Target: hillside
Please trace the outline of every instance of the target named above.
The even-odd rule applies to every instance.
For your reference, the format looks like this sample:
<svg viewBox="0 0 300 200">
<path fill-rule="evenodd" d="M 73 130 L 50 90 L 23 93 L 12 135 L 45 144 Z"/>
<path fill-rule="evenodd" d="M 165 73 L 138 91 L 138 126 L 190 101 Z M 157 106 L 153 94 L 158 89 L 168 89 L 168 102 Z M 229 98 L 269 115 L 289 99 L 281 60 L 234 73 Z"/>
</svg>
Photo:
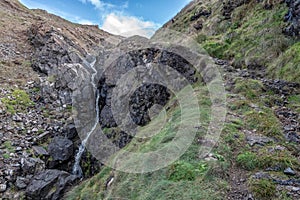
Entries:
<svg viewBox="0 0 300 200">
<path fill-rule="evenodd" d="M 48 192 L 44 187 L 54 187 L 57 182 L 69 178 L 56 192 L 52 198 L 60 198 L 65 187 L 75 183 L 75 178 L 65 171 L 71 172 L 75 154 L 78 148 L 77 144 L 80 143 L 72 117 L 72 106 L 71 91 L 68 85 L 73 73 L 68 69 L 76 63 L 80 65 L 87 59 L 94 59 L 92 55 L 96 55 L 101 48 L 108 47 L 111 43 L 103 41 L 108 37 L 118 39 L 110 34 L 101 30 L 96 26 L 81 25 L 72 23 L 55 15 L 50 14 L 43 10 L 31 10 L 22 5 L 16 0 L 0 0 L 0 90 L 0 199 L 11 199 L 40 198 Z M 86 167 L 90 172 L 85 174 L 88 177 L 99 171 L 99 165 L 95 159 L 85 153 L 83 159 L 87 158 L 89 164 L 94 162 L 93 166 Z M 37 174 L 48 177 L 49 183 L 34 181 Z M 25 191 L 27 187 L 33 181 L 33 191 L 29 190 Z"/>
<path fill-rule="evenodd" d="M 164 26 L 164 27 L 186 32 L 188 34 L 195 36 L 195 38 L 208 52 L 211 56 L 228 60 L 237 68 L 246 68 L 260 71 L 269 77 L 275 79 L 282 79 L 290 81 L 300 82 L 299 57 L 299 21 L 299 1 L 264 0 L 258 1 L 247 0 L 235 1 L 226 0 L 222 1 L 214 0 L 212 1 L 194 1 Z"/>
<path fill-rule="evenodd" d="M 99 174 L 81 184 L 66 195 L 65 199 L 206 199 L 299 199 L 299 172 L 300 168 L 299 151 L 299 119 L 300 91 L 299 48 L 299 26 L 298 19 L 299 1 L 258 1 L 254 0 L 242 1 L 219 0 L 207 1 L 196 0 L 189 4 L 163 27 L 181 32 L 192 37 L 212 56 L 222 75 L 227 93 L 227 115 L 224 128 L 217 143 L 209 155 L 201 157 L 199 152 L 201 147 L 213 145 L 215 140 L 207 140 L 203 135 L 208 127 L 208 121 L 211 116 L 211 101 L 208 97 L 208 92 L 206 86 L 196 82 L 193 86 L 198 95 L 203 125 L 197 132 L 195 139 L 185 153 L 174 163 L 160 170 L 143 174 L 128 174 L 105 166 Z M 132 140 L 124 149 L 131 152 L 145 152 L 156 149 L 172 139 L 177 126 L 176 115 L 180 110 L 179 106 L 171 107 L 167 114 L 169 120 L 175 120 L 173 124 L 160 132 L 153 138 L 144 142 Z M 170 101 L 167 108 L 174 104 Z"/>
<path fill-rule="evenodd" d="M 115 36 L 101 30 L 96 26 L 75 24 L 39 9 L 30 10 L 15 0 L 1 0 L 0 6 L 0 199 L 128 199 L 132 200 L 199 199 L 211 200 L 224 199 L 296 199 L 300 199 L 300 38 L 300 0 L 210 0 L 194 0 L 158 31 L 151 40 L 137 36 L 126 38 Z M 193 45 L 186 47 L 185 38 L 194 38 Z M 134 153 L 134 157 L 128 156 L 128 152 Z M 142 66 L 152 70 L 145 71 Z M 166 29 L 164 37 L 160 38 Z"/>
</svg>

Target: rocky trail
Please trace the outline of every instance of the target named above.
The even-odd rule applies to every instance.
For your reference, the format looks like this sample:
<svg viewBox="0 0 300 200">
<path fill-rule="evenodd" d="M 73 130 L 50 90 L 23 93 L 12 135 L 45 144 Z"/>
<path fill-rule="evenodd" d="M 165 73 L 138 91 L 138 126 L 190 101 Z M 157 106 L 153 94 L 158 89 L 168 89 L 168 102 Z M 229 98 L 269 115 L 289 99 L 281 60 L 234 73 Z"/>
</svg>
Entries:
<svg viewBox="0 0 300 200">
<path fill-rule="evenodd" d="M 299 159 L 300 142 L 299 138 L 300 124 L 300 113 L 295 111 L 288 106 L 293 103 L 288 101 L 290 95 L 296 95 L 300 94 L 300 84 L 277 80 L 265 79 L 264 73 L 263 71 L 242 69 L 237 69 L 230 66 L 228 61 L 217 59 L 215 59 L 215 63 L 224 71 L 224 79 L 226 87 L 231 97 L 228 102 L 228 105 L 239 100 L 240 97 L 236 98 L 234 89 L 235 81 L 238 77 L 245 79 L 259 80 L 263 85 L 265 89 L 258 97 L 264 99 L 276 99 L 271 105 L 266 102 L 265 106 L 271 108 L 274 114 L 278 119 L 281 127 L 283 131 L 282 134 L 283 141 L 277 139 L 256 134 L 257 130 L 241 130 L 245 135 L 246 143 L 254 149 L 257 149 L 264 146 L 271 141 L 274 149 L 269 148 L 269 151 L 281 151 L 287 148 L 291 148 L 294 153 L 295 158 Z M 300 178 L 300 174 L 292 169 L 292 165 L 283 170 L 283 173 L 289 176 L 287 180 L 270 173 L 281 171 L 280 166 L 273 168 L 269 168 L 252 174 L 248 171 L 243 169 L 234 161 L 231 166 L 229 173 L 230 192 L 227 199 L 235 199 L 252 200 L 254 197 L 247 181 L 251 177 L 258 179 L 267 179 L 275 183 L 278 191 L 283 191 L 294 199 L 300 199 L 300 186 L 299 182 Z M 244 116 L 230 111 L 227 115 L 233 115 L 233 117 L 243 120 Z M 260 109 L 258 105 L 252 105 L 255 109 Z M 233 152 L 235 158 L 240 152 Z M 288 147 L 281 146 L 284 142 Z M 289 146 L 290 142 L 295 145 Z"/>
</svg>

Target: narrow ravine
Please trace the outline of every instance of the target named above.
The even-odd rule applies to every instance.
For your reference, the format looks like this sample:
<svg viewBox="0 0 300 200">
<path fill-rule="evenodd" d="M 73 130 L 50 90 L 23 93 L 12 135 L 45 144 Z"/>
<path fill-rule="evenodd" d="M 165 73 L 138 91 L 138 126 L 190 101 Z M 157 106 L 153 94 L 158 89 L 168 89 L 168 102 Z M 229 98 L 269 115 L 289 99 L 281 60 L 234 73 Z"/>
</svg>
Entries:
<svg viewBox="0 0 300 200">
<path fill-rule="evenodd" d="M 86 138 L 83 140 L 82 141 L 77 153 L 75 157 L 75 162 L 73 168 L 72 173 L 78 177 L 81 178 L 83 177 L 83 172 L 80 165 L 81 157 L 85 150 L 86 144 L 89 138 L 96 128 L 98 123 L 99 123 L 99 97 L 100 99 L 99 91 L 97 88 L 95 81 L 95 78 L 97 74 L 97 70 L 95 68 L 96 58 L 90 65 L 94 72 L 92 75 L 92 85 L 95 91 L 95 97 L 96 95 L 95 103 L 96 115 L 94 124 L 91 130 L 86 134 Z"/>
</svg>

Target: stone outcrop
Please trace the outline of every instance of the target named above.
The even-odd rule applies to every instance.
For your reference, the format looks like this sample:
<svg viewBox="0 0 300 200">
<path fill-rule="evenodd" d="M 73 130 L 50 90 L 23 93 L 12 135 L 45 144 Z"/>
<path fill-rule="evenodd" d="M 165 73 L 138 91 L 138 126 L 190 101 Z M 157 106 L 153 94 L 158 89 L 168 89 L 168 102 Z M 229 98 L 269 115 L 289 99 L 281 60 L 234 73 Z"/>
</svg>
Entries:
<svg viewBox="0 0 300 200">
<path fill-rule="evenodd" d="M 71 186 L 75 183 L 76 177 L 66 172 L 57 170 L 47 170 L 43 172 L 34 176 L 30 183 L 27 187 L 26 189 L 26 193 L 27 199 L 32 200 L 39 199 L 52 200 L 56 200 L 61 199 L 61 196 L 66 188 Z"/>
<path fill-rule="evenodd" d="M 285 16 L 285 21 L 289 22 L 289 25 L 284 29 L 284 33 L 290 36 L 299 36 L 300 34 L 300 1 L 298 0 L 285 0 L 285 1 L 289 7 L 289 11 L 288 12 Z"/>
</svg>

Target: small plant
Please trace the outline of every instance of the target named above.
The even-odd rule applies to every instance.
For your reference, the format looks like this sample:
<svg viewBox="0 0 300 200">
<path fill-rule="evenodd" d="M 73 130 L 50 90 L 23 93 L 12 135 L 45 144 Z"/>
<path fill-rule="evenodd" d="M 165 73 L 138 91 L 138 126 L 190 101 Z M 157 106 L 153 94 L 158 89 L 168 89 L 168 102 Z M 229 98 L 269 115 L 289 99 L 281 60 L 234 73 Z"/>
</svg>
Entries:
<svg viewBox="0 0 300 200">
<path fill-rule="evenodd" d="M 10 141 L 6 141 L 5 143 L 4 141 L 4 146 L 10 153 L 14 153 L 15 151 L 14 147 L 12 146 Z"/>
<path fill-rule="evenodd" d="M 254 99 L 259 97 L 259 95 L 263 92 L 264 88 L 263 83 L 262 85 L 261 81 L 249 79 L 248 80 L 242 79 L 237 79 L 235 83 L 234 93 L 239 93 L 243 94 L 246 98 L 250 99 Z"/>
<path fill-rule="evenodd" d="M 254 194 L 257 199 L 268 200 L 275 196 L 276 192 L 276 185 L 272 182 L 268 180 L 262 179 L 257 181 L 253 180 L 250 187 Z"/>
<path fill-rule="evenodd" d="M 256 154 L 255 154 L 251 152 L 245 152 L 243 153 L 238 155 L 237 158 L 237 163 L 244 169 L 248 170 L 252 170 L 256 168 L 258 166 L 259 162 Z"/>
<path fill-rule="evenodd" d="M 2 155 L 4 159 L 9 159 L 10 158 L 9 154 L 4 154 Z"/>
<path fill-rule="evenodd" d="M 282 170 L 283 170 L 288 167 L 292 167 L 299 168 L 300 166 L 300 165 L 297 159 L 292 154 L 292 153 L 286 150 L 282 151 L 279 151 L 269 152 L 267 147 L 265 148 L 260 150 L 259 153 L 259 159 L 260 167 L 263 168 L 274 167 L 278 167 Z"/>
<path fill-rule="evenodd" d="M 169 170 L 168 180 L 177 181 L 186 180 L 191 181 L 195 180 L 196 176 L 199 175 L 203 174 L 204 172 L 208 170 L 208 168 L 207 164 L 203 163 L 199 164 L 199 166 L 195 167 L 195 166 L 189 163 L 182 161 L 178 161 L 172 165 Z"/>
</svg>

